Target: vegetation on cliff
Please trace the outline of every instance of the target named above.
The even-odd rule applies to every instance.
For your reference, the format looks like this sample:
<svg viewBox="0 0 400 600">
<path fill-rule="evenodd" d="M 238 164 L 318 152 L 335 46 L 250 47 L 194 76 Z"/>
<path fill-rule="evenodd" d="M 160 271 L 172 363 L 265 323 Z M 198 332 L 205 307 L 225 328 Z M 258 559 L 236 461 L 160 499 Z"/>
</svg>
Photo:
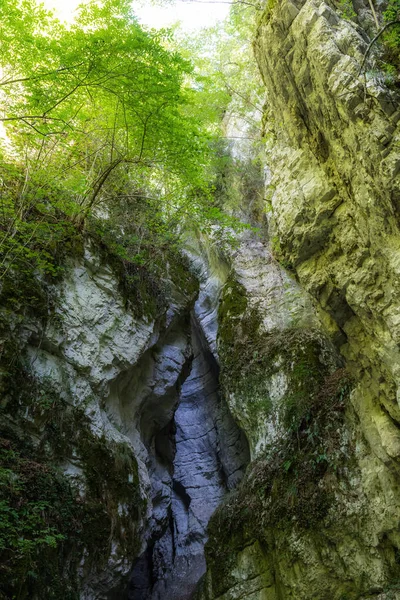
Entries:
<svg viewBox="0 0 400 600">
<path fill-rule="evenodd" d="M 1 76 L 0 85 L 1 121 L 3 128 L 0 153 L 2 209 L 0 213 L 0 277 L 2 300 L 11 303 L 44 304 L 39 282 L 43 277 L 53 281 L 60 273 L 66 255 L 81 251 L 83 236 L 94 234 L 111 247 L 121 260 L 132 265 L 129 269 L 141 287 L 149 280 L 157 278 L 157 264 L 165 264 L 169 250 L 174 251 L 183 222 L 204 226 L 220 218 L 222 213 L 213 203 L 213 138 L 229 97 L 218 91 L 218 102 L 208 109 L 211 88 L 206 77 L 198 77 L 190 61 L 170 47 L 170 32 L 145 32 L 137 23 L 129 1 L 117 0 L 85 3 L 73 24 L 66 26 L 33 1 L 6 0 L 0 7 Z M 122 243 L 119 233 L 128 224 L 129 230 Z"/>
<path fill-rule="evenodd" d="M 115 273 L 127 309 L 144 321 L 159 320 L 166 310 L 173 286 L 192 300 L 198 288 L 181 253 L 180 236 L 183 229 L 213 230 L 214 237 L 237 226 L 245 198 L 247 220 L 264 222 L 263 172 L 259 156 L 266 134 L 261 80 L 248 54 L 257 16 L 262 13 L 259 3 L 235 1 L 224 31 L 217 27 L 189 40 L 174 39 L 170 31 L 147 31 L 139 25 L 129 0 L 90 0 L 82 5 L 73 24 L 63 24 L 34 0 L 2 0 L 0 11 L 0 330 L 0 598 L 64 598 L 71 600 L 79 597 L 78 573 L 83 557 L 85 569 L 104 569 L 112 551 L 112 539 L 117 538 L 125 560 L 132 561 L 141 548 L 137 526 L 146 509 L 139 492 L 138 466 L 131 447 L 94 435 L 85 411 L 28 371 L 25 359 L 21 324 L 30 318 L 40 332 L 54 313 L 57 286 L 67 269 L 91 244 Z M 334 502 L 334 487 L 348 464 L 353 441 L 341 433 L 346 430 L 345 407 L 353 383 L 345 370 L 333 368 L 320 332 L 292 327 L 268 335 L 260 333 L 260 316 L 233 275 L 227 282 L 220 306 L 219 349 L 223 392 L 238 398 L 241 411 L 238 421 L 257 436 L 259 423 L 279 422 L 280 441 L 253 461 L 244 483 L 211 519 L 208 559 L 224 594 L 238 553 L 250 541 L 271 545 L 271 531 L 307 531 L 322 526 Z M 398 85 L 399 49 L 399 0 L 389 0 L 380 24 L 396 23 L 370 43 L 384 44 L 380 61 L 394 86 Z M 278 406 L 272 402 L 268 378 L 280 374 L 288 384 Z M 83 465 L 84 490 L 65 475 L 65 465 Z M 296 268 L 276 235 L 270 242 L 284 267 Z M 330 150 L 321 131 L 311 147 L 326 161 Z M 259 24 L 266 26 L 279 4 L 269 0 Z M 352 2 L 338 2 L 345 18 L 358 19 Z M 339 313 L 353 312 L 347 304 L 336 302 L 332 315 L 342 327 Z M 306 107 L 295 117 L 307 123 Z M 323 216 L 329 221 L 339 205 Z"/>
<path fill-rule="evenodd" d="M 111 540 L 117 536 L 126 561 L 132 560 L 138 550 L 136 526 L 146 508 L 139 496 L 137 465 L 132 450 L 93 435 L 84 408 L 75 405 L 74 398 L 61 397 L 51 383 L 32 375 L 24 351 L 24 325 L 29 319 L 39 331 L 56 318 L 57 286 L 72 263 L 83 260 L 85 247 L 93 247 L 113 270 L 128 309 L 141 319 L 159 318 L 167 307 L 171 283 L 188 298 L 194 296 L 198 287 L 180 250 L 179 236 L 184 227 L 207 229 L 210 225 L 237 226 L 237 221 L 222 211 L 214 193 L 221 185 L 221 170 L 233 167 L 228 141 L 219 127 L 243 74 L 245 55 L 232 68 L 229 64 L 229 35 L 219 47 L 227 47 L 219 70 L 210 51 L 219 33 L 212 30 L 194 69 L 191 59 L 201 49 L 199 38 L 191 44 L 173 42 L 170 31 L 145 31 L 138 23 L 128 0 L 89 1 L 83 4 L 73 24 L 62 23 L 34 0 L 7 0 L 0 5 L 0 75 L 0 323 L 1 337 L 0 360 L 0 449 L 0 598 L 78 598 L 80 585 L 75 577 L 84 556 L 86 570 L 105 568 L 111 552 Z M 66 462 L 83 466 L 84 490 L 63 473 Z M 241 48 L 243 33 L 230 46 L 231 50 Z"/>
</svg>

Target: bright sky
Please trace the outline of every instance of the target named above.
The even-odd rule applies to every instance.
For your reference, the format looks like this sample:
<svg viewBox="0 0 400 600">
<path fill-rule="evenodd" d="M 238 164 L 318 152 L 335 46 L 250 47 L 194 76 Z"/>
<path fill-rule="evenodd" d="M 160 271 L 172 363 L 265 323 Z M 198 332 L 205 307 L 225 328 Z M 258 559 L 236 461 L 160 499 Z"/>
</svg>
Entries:
<svg viewBox="0 0 400 600">
<path fill-rule="evenodd" d="M 158 7 L 142 0 L 133 0 L 134 11 L 142 24 L 152 28 L 158 28 L 167 27 L 179 21 L 183 29 L 187 31 L 215 25 L 219 20 L 223 20 L 228 14 L 230 6 L 228 3 L 220 3 L 212 1 L 204 2 L 199 1 L 195 2 L 177 0 L 169 5 L 162 7 Z M 82 0 L 44 0 L 44 4 L 48 7 L 56 10 L 57 16 L 64 20 L 71 20 L 75 9 Z"/>
<path fill-rule="evenodd" d="M 54 9 L 58 18 L 69 21 L 73 19 L 73 12 L 80 2 L 80 0 L 42 0 L 43 4 L 50 9 Z"/>
<path fill-rule="evenodd" d="M 167 7 L 157 7 L 149 4 L 140 6 L 141 3 L 133 2 L 134 9 L 141 23 L 148 26 L 158 28 L 169 26 L 180 20 L 183 30 L 198 29 L 215 25 L 219 20 L 223 20 L 228 14 L 230 6 L 229 4 L 209 2 L 192 2 L 176 0 L 174 3 Z"/>
</svg>

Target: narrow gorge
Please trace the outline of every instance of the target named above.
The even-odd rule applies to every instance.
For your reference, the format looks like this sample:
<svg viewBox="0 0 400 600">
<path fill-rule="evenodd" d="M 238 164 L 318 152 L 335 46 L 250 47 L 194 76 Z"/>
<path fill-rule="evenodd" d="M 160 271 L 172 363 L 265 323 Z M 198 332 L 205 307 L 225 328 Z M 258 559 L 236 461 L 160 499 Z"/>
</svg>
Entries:
<svg viewBox="0 0 400 600">
<path fill-rule="evenodd" d="M 84 597 L 131 598 L 144 599 L 189 598 L 205 569 L 204 547 L 208 521 L 228 491 L 234 489 L 241 480 L 249 460 L 249 450 L 246 438 L 236 423 L 219 391 L 219 368 L 216 351 L 217 309 L 222 280 L 209 274 L 209 268 L 199 256 L 192 260 L 201 284 L 199 289 L 185 296 L 173 286 L 170 304 L 157 322 L 136 320 L 127 312 L 114 274 L 92 247 L 85 250 L 82 262 L 72 263 L 60 289 L 56 311 L 51 323 L 44 329 L 36 322 L 24 323 L 19 335 L 29 358 L 30 376 L 43 385 L 42 395 L 62 398 L 62 405 L 54 439 L 48 439 L 45 404 L 24 409 L 24 428 L 29 429 L 34 445 L 48 444 L 56 456 L 61 450 L 63 470 L 85 495 L 93 482 L 92 493 L 100 493 L 99 514 L 94 524 L 95 543 L 105 543 L 106 559 L 101 568 L 91 562 L 92 549 L 84 550 L 81 567 L 85 585 Z M 130 562 L 125 554 L 132 543 L 137 557 Z M 105 527 L 103 539 L 98 527 Z M 14 421 L 10 427 L 20 427 Z"/>
<path fill-rule="evenodd" d="M 53 25 L 54 45 L 45 32 L 35 47 L 39 24 L 26 37 L 28 50 L 6 51 L 37 9 L 14 0 L 12 36 L 4 24 L 0 103 L 7 134 L 1 138 L 0 301 L 0 600 L 400 600 L 400 38 L 399 0 L 288 0 L 233 3 L 229 27 L 206 34 L 220 54 L 214 59 L 209 50 L 182 42 L 175 53 L 171 34 L 142 31 L 124 0 L 89 3 L 78 26 Z M 46 58 L 27 77 L 21 64 L 44 46 Z M 186 56 L 197 51 L 200 75 L 179 95 L 193 73 Z M 72 95 L 72 114 L 52 113 Z M 73 95 L 82 88 L 82 116 Z M 235 28 L 241 31 L 233 51 L 229 45 Z M 130 43 L 129 63 L 120 60 Z M 54 91 L 50 106 L 40 99 Z M 53 141 L 60 120 L 61 142 Z M 206 120 L 204 142 L 198 124 Z M 52 92 L 46 79 L 56 73 Z M 45 26 L 52 18 L 37 13 Z M 9 82 L 18 86 L 7 95 Z"/>
</svg>

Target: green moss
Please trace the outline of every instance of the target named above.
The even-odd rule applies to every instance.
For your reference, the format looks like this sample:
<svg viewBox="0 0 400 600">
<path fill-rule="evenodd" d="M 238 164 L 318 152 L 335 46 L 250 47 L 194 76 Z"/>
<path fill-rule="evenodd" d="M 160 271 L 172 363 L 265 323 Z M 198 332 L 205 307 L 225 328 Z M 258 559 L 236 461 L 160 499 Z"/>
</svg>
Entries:
<svg viewBox="0 0 400 600">
<path fill-rule="evenodd" d="M 219 306 L 218 318 L 219 326 L 219 337 L 227 347 L 235 343 L 235 340 L 248 304 L 245 288 L 231 276 L 226 282 Z"/>
<path fill-rule="evenodd" d="M 268 24 L 272 16 L 273 11 L 275 7 L 277 4 L 277 0 L 267 0 L 264 10 L 258 17 L 257 20 L 257 26 L 259 27 Z"/>
<path fill-rule="evenodd" d="M 193 300 L 198 295 L 199 289 L 199 280 L 193 275 L 191 271 L 189 258 L 179 251 L 169 256 L 169 276 L 174 286 L 189 300 Z"/>
<path fill-rule="evenodd" d="M 274 257 L 279 263 L 286 271 L 295 272 L 295 267 L 293 263 L 288 258 L 283 250 L 279 236 L 275 235 L 270 239 L 271 250 Z"/>
<path fill-rule="evenodd" d="M 398 23 L 388 28 L 383 35 L 384 49 L 383 68 L 391 78 L 393 83 L 399 84 L 398 78 L 394 76 L 399 74 L 400 68 L 400 24 Z M 400 5 L 400 0 L 389 0 L 387 7 L 383 14 L 384 20 L 386 23 L 394 21 L 399 19 Z"/>
<path fill-rule="evenodd" d="M 225 501 L 212 517 L 208 529 L 209 541 L 206 547 L 207 559 L 213 572 L 213 581 L 222 580 L 229 586 L 229 574 L 238 551 L 256 539 L 262 544 L 269 544 L 277 529 L 289 530 L 315 528 L 326 516 L 333 499 L 332 493 L 329 487 L 327 474 L 344 468 L 347 458 L 342 446 L 340 431 L 343 425 L 345 405 L 353 383 L 344 370 L 339 370 L 324 379 L 315 395 L 302 405 L 302 409 L 296 408 L 296 420 L 291 422 L 287 437 L 252 463 L 240 488 Z"/>
<path fill-rule="evenodd" d="M 132 450 L 126 443 L 111 443 L 104 438 L 98 438 L 83 429 L 78 440 L 78 451 L 85 474 L 88 506 L 85 537 L 93 542 L 93 546 L 96 550 L 95 560 L 98 566 L 100 556 L 106 561 L 110 552 L 111 533 L 119 542 L 125 558 L 134 560 L 138 549 L 138 540 L 136 526 L 140 518 L 141 509 L 144 508 L 139 492 L 139 480 L 137 462 Z M 120 515 L 118 509 L 119 505 L 124 505 L 124 514 Z"/>
<path fill-rule="evenodd" d="M 338 5 L 338 9 L 341 16 L 346 20 L 351 20 L 358 16 L 356 12 L 355 12 L 352 0 L 339 0 Z"/>
<path fill-rule="evenodd" d="M 264 422 L 277 422 L 281 432 L 279 439 L 250 465 L 246 478 L 238 490 L 217 511 L 210 521 L 207 554 L 216 595 L 222 595 L 234 582 L 231 575 L 239 551 L 256 540 L 262 545 L 268 545 L 278 529 L 289 530 L 294 528 L 305 530 L 315 528 L 325 517 L 334 498 L 328 484 L 328 475 L 345 466 L 348 447 L 344 450 L 340 432 L 343 428 L 345 406 L 352 384 L 346 372 L 340 369 L 331 374 L 337 364 L 328 343 L 318 330 L 294 327 L 263 333 L 259 311 L 255 306 L 250 306 L 243 287 L 230 279 L 223 293 L 220 305 L 219 351 L 221 366 L 221 382 L 223 391 L 234 400 L 235 416 L 250 435 Z M 285 381 L 284 392 L 274 406 L 270 396 L 271 382 L 276 374 Z"/>
<path fill-rule="evenodd" d="M 45 197 L 37 197 L 28 193 L 21 201 L 20 189 L 24 187 L 25 174 L 10 165 L 2 164 L 2 208 L 0 220 L 0 305 L 3 311 L 9 310 L 21 314 L 28 314 L 37 318 L 47 318 L 54 302 L 52 287 L 63 276 L 66 257 L 83 254 L 83 239 L 82 232 L 71 221 L 67 213 L 59 208 L 63 193 L 55 186 L 49 186 Z"/>
<path fill-rule="evenodd" d="M 144 211 L 138 215 L 138 223 L 136 223 L 134 214 L 127 213 L 122 199 L 112 210 L 109 219 L 104 220 L 91 217 L 88 221 L 88 234 L 95 243 L 105 263 L 112 267 L 119 282 L 119 290 L 125 300 L 127 307 L 138 317 L 158 318 L 166 309 L 175 286 L 183 296 L 191 301 L 198 291 L 198 282 L 190 272 L 188 260 L 181 252 L 178 234 L 168 230 L 160 215 L 156 218 L 150 206 L 143 202 L 136 208 Z M 151 227 L 143 223 L 143 217 L 147 214 Z"/>
<path fill-rule="evenodd" d="M 226 392 L 233 393 L 242 399 L 246 409 L 259 411 L 261 406 L 268 410 L 271 405 L 268 395 L 268 378 L 276 372 L 285 372 L 290 385 L 284 404 L 285 410 L 283 417 L 285 427 L 296 426 L 297 418 L 297 410 L 301 415 L 303 398 L 311 396 L 327 373 L 328 366 L 324 363 L 325 353 L 324 342 L 317 331 L 291 328 L 266 334 L 260 332 L 260 315 L 255 307 L 248 308 L 246 295 L 240 284 L 229 282 L 223 294 L 219 310 L 219 351 L 221 358 L 221 383 Z"/>
<path fill-rule="evenodd" d="M 63 475 L 38 457 L 34 449 L 27 444 L 15 438 L 11 440 L 3 437 L 0 442 L 0 591 L 7 598 L 23 599 L 37 596 L 57 600 L 62 597 L 72 599 L 78 598 L 75 576 L 78 556 L 74 557 L 70 552 L 79 545 L 79 536 L 83 515 L 81 506 L 76 501 L 75 493 Z"/>
<path fill-rule="evenodd" d="M 242 286 L 231 278 L 224 289 L 219 308 L 219 325 L 218 344 L 221 367 L 220 382 L 224 393 L 235 398 L 235 417 L 248 432 L 256 431 L 263 419 L 278 421 L 285 432 L 296 428 L 307 406 L 332 368 L 328 355 L 330 351 L 325 340 L 318 331 L 311 329 L 306 330 L 296 327 L 265 333 L 262 331 L 260 314 L 255 306 L 249 306 L 245 292 Z M 287 388 L 278 405 L 274 405 L 270 393 L 272 380 L 275 374 L 282 377 Z"/>
<path fill-rule="evenodd" d="M 92 433 L 89 420 L 82 408 L 78 408 L 58 396 L 48 381 L 35 379 L 24 366 L 21 358 L 4 368 L 2 385 L 4 402 L 0 414 L 0 431 L 3 441 L 0 445 L 0 520 L 3 536 L 0 546 L 0 563 L 6 566 L 6 571 L 0 571 L 0 593 L 23 600 L 30 598 L 74 599 L 79 597 L 79 582 L 74 579 L 85 550 L 85 569 L 100 568 L 105 565 L 110 554 L 112 540 L 117 540 L 124 556 L 133 560 L 140 548 L 136 527 L 144 506 L 140 496 L 137 462 L 132 450 L 127 444 L 108 441 L 105 437 L 99 438 Z M 76 489 L 56 466 L 71 461 L 83 470 L 84 491 Z M 25 440 L 36 439 L 35 447 Z"/>
</svg>

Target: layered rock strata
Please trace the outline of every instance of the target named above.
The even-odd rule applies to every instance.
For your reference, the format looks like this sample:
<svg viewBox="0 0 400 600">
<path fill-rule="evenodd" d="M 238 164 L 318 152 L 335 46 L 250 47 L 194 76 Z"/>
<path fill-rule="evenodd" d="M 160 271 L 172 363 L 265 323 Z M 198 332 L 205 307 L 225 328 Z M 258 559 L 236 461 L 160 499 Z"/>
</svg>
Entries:
<svg viewBox="0 0 400 600">
<path fill-rule="evenodd" d="M 265 125 L 269 176 L 266 203 L 272 252 L 299 283 L 298 294 L 305 299 L 297 318 L 276 319 L 281 315 L 279 293 L 291 307 L 291 293 L 283 277 L 277 297 L 253 305 L 254 292 L 240 269 L 223 291 L 219 347 L 223 383 L 231 409 L 249 437 L 253 460 L 244 485 L 212 518 L 207 552 L 208 572 L 198 590 L 198 599 L 338 599 L 385 598 L 398 597 L 400 533 L 398 355 L 399 220 L 399 97 L 379 71 L 379 50 L 375 45 L 364 65 L 364 55 L 374 32 L 368 6 L 356 5 L 358 16 L 349 22 L 340 15 L 340 7 L 318 1 L 269 3 L 260 18 L 254 47 L 266 89 Z M 243 368 L 243 352 L 247 352 L 249 367 Z M 262 258 L 263 266 L 274 259 Z M 262 300 L 272 295 L 261 291 Z M 234 533 L 227 533 L 234 522 Z"/>
</svg>

